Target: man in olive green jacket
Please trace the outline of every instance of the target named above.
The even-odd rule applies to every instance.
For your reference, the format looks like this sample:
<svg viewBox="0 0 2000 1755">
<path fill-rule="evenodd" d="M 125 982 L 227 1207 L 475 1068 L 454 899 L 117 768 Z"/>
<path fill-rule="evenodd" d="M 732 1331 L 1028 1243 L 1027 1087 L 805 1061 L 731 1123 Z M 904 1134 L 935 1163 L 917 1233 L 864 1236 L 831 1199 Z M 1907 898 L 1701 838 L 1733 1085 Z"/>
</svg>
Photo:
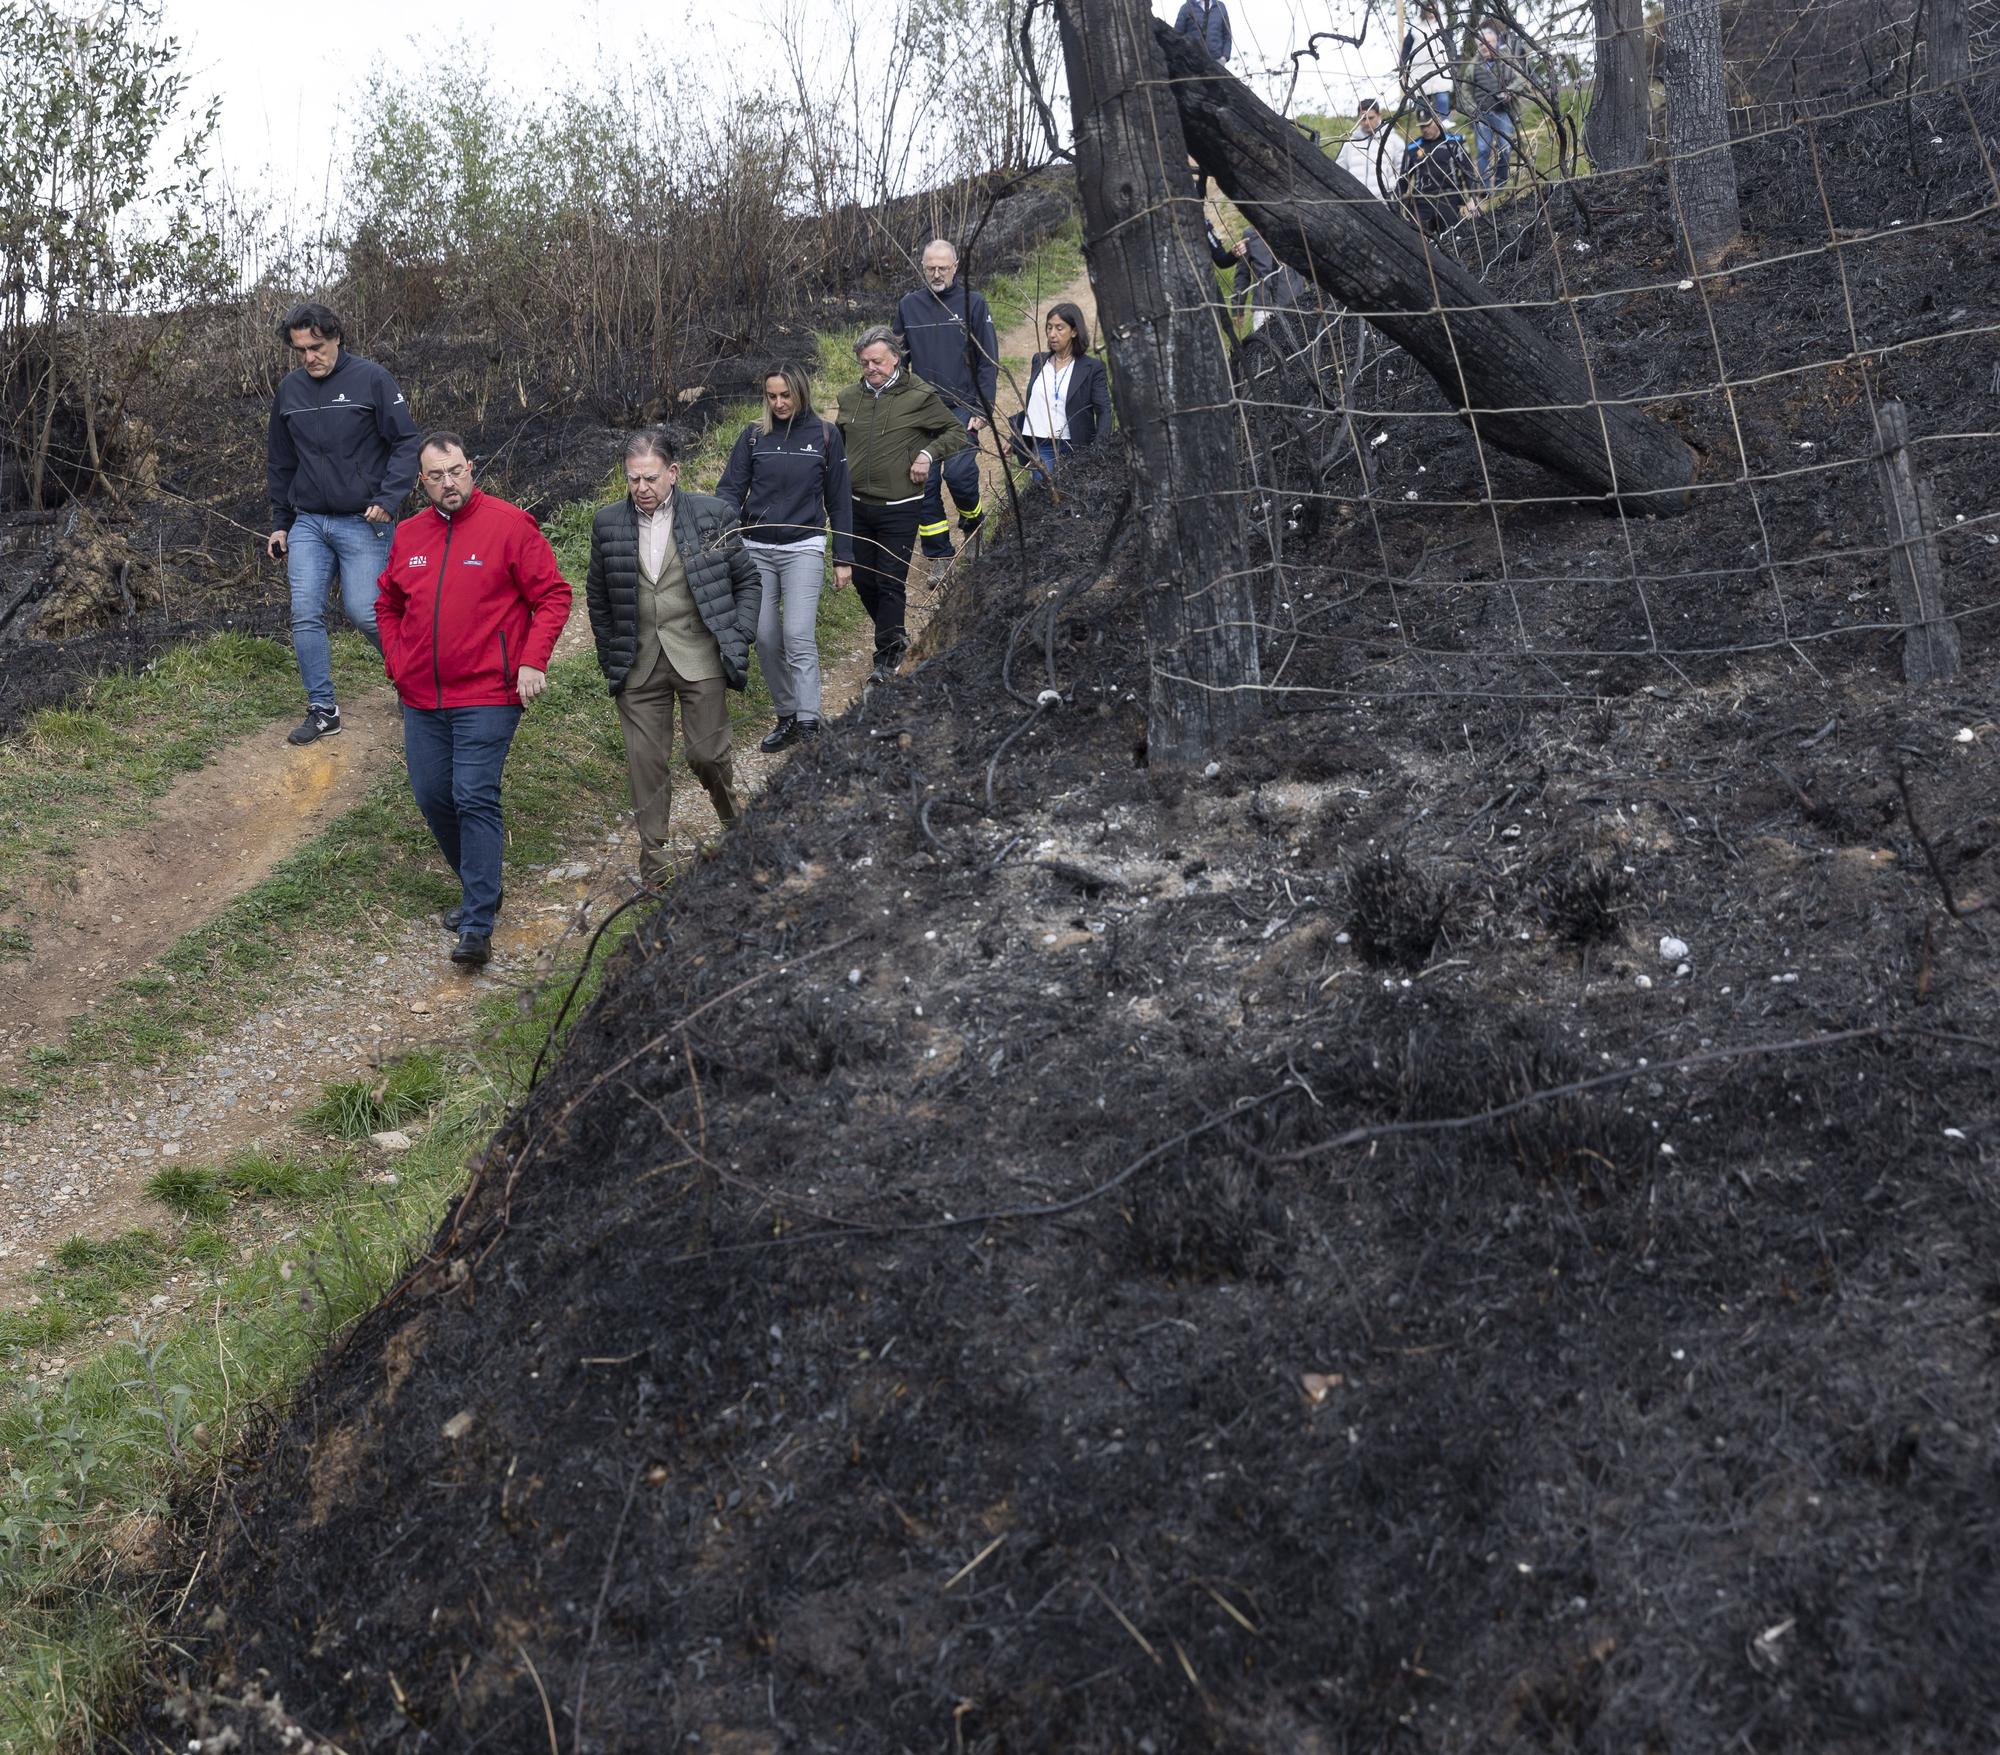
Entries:
<svg viewBox="0 0 2000 1755">
<path fill-rule="evenodd" d="M 906 581 L 926 481 L 934 468 L 968 443 L 963 425 L 928 385 L 904 368 L 892 329 L 877 325 L 864 331 L 854 346 L 862 381 L 839 395 L 837 423 L 843 439 L 852 486 L 855 557 L 854 585 L 875 626 L 875 666 L 870 680 L 882 681 L 894 672 L 906 646 Z"/>
</svg>

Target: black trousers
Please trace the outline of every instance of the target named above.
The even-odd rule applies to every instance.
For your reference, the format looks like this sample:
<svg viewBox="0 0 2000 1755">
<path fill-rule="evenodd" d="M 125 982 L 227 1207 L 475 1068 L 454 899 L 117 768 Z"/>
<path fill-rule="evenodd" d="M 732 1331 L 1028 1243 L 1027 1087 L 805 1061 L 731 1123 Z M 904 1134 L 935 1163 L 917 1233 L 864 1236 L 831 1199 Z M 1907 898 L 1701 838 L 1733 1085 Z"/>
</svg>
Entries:
<svg viewBox="0 0 2000 1755">
<path fill-rule="evenodd" d="M 855 557 L 854 588 L 875 627 L 874 651 L 877 657 L 901 653 L 906 645 L 906 581 L 920 515 L 920 501 L 885 506 L 856 497 L 852 502 Z"/>
</svg>

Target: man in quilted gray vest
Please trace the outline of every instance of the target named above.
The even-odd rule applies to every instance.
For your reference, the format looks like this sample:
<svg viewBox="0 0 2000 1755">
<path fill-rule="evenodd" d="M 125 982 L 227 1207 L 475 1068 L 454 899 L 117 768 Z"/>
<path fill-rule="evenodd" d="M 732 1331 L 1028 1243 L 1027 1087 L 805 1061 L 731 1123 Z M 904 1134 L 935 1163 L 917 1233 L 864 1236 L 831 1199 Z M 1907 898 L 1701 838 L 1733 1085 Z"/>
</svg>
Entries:
<svg viewBox="0 0 2000 1755">
<path fill-rule="evenodd" d="M 724 827 L 733 822 L 741 805 L 734 783 L 727 691 L 744 689 L 761 596 L 760 577 L 735 532 L 729 508 L 714 497 L 678 491 L 679 465 L 672 439 L 653 427 L 631 435 L 624 460 L 629 497 L 599 510 L 593 524 L 586 597 L 599 663 L 618 708 L 641 851 L 640 878 L 651 885 L 665 878 L 674 710 L 679 703 L 688 766 L 709 795 Z"/>
</svg>

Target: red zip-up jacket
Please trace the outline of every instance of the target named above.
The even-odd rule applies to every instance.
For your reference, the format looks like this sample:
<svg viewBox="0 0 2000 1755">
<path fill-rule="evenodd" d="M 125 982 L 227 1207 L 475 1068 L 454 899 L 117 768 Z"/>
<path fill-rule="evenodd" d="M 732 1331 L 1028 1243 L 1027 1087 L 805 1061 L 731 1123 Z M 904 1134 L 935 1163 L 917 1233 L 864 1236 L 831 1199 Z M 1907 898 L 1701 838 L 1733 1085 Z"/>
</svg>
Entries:
<svg viewBox="0 0 2000 1755">
<path fill-rule="evenodd" d="M 420 709 L 521 705 L 515 680 L 522 665 L 545 671 L 571 606 L 571 592 L 533 515 L 478 490 L 449 518 L 433 506 L 398 524 L 378 587 L 376 614 L 387 675 L 405 704 Z"/>
</svg>

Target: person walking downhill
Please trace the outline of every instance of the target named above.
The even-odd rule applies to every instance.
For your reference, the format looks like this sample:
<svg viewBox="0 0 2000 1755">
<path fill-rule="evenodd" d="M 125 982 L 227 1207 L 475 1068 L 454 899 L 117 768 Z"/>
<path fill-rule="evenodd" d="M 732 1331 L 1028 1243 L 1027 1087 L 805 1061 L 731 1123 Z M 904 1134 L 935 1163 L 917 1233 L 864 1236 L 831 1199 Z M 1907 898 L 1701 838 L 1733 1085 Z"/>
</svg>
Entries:
<svg viewBox="0 0 2000 1755">
<path fill-rule="evenodd" d="M 504 833 L 501 804 L 502 769 L 523 712 L 543 693 L 550 657 L 568 616 L 572 593 L 536 520 L 527 511 L 479 491 L 461 438 L 441 430 L 422 439 L 419 479 L 430 508 L 397 525 L 373 606 L 387 674 L 402 703 L 406 766 L 413 797 L 462 890 L 459 905 L 444 915 L 444 926 L 458 935 L 450 959 L 475 969 L 489 961 L 494 918 L 500 906 Z"/>
<path fill-rule="evenodd" d="M 972 442 L 947 456 L 941 455 L 925 484 L 918 533 L 936 587 L 953 553 L 942 494 L 948 484 L 958 511 L 960 531 L 970 541 L 975 540 L 983 522 L 977 444 L 996 394 L 999 352 L 997 333 L 985 299 L 959 280 L 959 256 L 953 244 L 941 238 L 926 244 L 920 261 L 925 286 L 905 295 L 897 305 L 891 328 L 912 372 L 934 390 L 946 408 L 954 413 Z"/>
<path fill-rule="evenodd" d="M 870 681 L 886 681 L 901 661 L 906 645 L 906 579 L 926 485 L 937 465 L 963 450 L 968 442 L 965 427 L 927 384 L 903 367 L 895 332 L 885 324 L 864 329 L 853 347 L 862 379 L 839 396 L 837 422 L 845 448 L 851 484 L 856 589 L 874 625 L 874 665 Z"/>
<path fill-rule="evenodd" d="M 1400 163 L 1400 143 L 1392 136 L 1381 133 L 1383 119 L 1379 101 L 1369 96 L 1358 104 L 1356 127 L 1342 143 L 1335 162 L 1359 182 L 1378 200 L 1390 200 Z M 1396 153 L 1395 163 L 1388 162 L 1390 149 Z"/>
<path fill-rule="evenodd" d="M 1491 24 L 1481 26 L 1469 79 L 1471 109 L 1475 122 L 1475 154 L 1480 185 L 1493 190 L 1506 184 L 1516 132 L 1515 106 L 1519 95 L 1527 89 L 1527 80 L 1516 63 L 1504 52 L 1498 30 Z"/>
<path fill-rule="evenodd" d="M 341 731 L 325 616 L 332 580 L 338 572 L 343 608 L 350 622 L 381 650 L 373 607 L 396 513 L 416 483 L 419 435 L 405 398 L 386 369 L 345 349 L 342 321 L 323 303 L 301 303 L 288 310 L 275 327 L 297 365 L 278 384 L 267 431 L 267 482 L 273 517 L 266 553 L 287 563 L 292 641 L 307 700 L 305 719 L 288 734 L 288 741 L 300 746 Z"/>
<path fill-rule="evenodd" d="M 1222 0 L 1183 0 L 1174 23 L 1175 32 L 1200 44 L 1219 64 L 1229 61 L 1233 46 L 1231 23 L 1227 4 Z"/>
<path fill-rule="evenodd" d="M 678 452 L 664 429 L 648 427 L 629 436 L 624 455 L 628 497 L 598 510 L 593 522 L 585 595 L 599 664 L 618 709 L 640 849 L 640 881 L 654 887 L 668 875 L 667 842 L 671 797 L 669 766 L 676 702 L 680 709 L 687 762 L 727 828 L 741 809 L 734 781 L 727 694 L 745 687 L 762 591 L 758 570 L 734 532 L 734 510 L 719 498 L 678 491 Z"/>
<path fill-rule="evenodd" d="M 1090 341 L 1087 323 L 1079 307 L 1067 301 L 1053 304 L 1044 323 L 1048 350 L 1032 355 L 1022 411 L 1013 418 L 1018 445 L 1040 476 L 1051 477 L 1057 460 L 1111 430 L 1111 406 L 1105 366 L 1088 355 Z"/>
<path fill-rule="evenodd" d="M 717 495 L 741 522 L 739 535 L 761 580 L 761 602 L 755 644 L 778 721 L 758 747 L 772 753 L 818 733 L 821 714 L 821 673 L 815 620 L 824 576 L 827 526 L 832 530 L 835 589 L 851 584 L 854 558 L 851 487 L 840 430 L 814 413 L 809 375 L 797 364 L 772 365 L 764 380 L 765 413 L 740 433 L 717 488 Z"/>
<path fill-rule="evenodd" d="M 1422 107 L 1434 113 L 1441 125 L 1448 122 L 1453 108 L 1456 59 L 1436 0 L 1423 0 L 1417 21 L 1407 29 L 1399 53 L 1399 77 L 1406 96 L 1417 99 Z"/>
</svg>

